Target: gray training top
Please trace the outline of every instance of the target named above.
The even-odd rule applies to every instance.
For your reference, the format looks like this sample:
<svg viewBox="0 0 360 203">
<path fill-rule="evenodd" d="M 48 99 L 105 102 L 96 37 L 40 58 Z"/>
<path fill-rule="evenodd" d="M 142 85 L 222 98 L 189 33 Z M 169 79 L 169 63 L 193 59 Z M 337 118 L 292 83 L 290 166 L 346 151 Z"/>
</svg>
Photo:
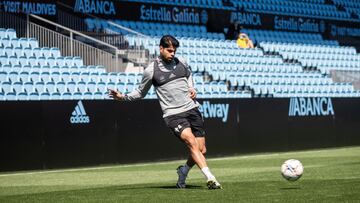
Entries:
<svg viewBox="0 0 360 203">
<path fill-rule="evenodd" d="M 163 112 L 163 117 L 181 113 L 189 110 L 199 106 L 198 102 L 190 98 L 189 89 L 193 87 L 193 83 L 190 69 L 188 65 L 184 59 L 176 58 L 169 64 L 166 63 L 159 57 L 151 63 L 148 66 L 144 71 L 142 80 L 140 84 L 137 89 L 126 95 L 125 100 L 130 101 L 137 100 L 145 97 L 152 85 L 154 85 L 157 96 Z"/>
</svg>

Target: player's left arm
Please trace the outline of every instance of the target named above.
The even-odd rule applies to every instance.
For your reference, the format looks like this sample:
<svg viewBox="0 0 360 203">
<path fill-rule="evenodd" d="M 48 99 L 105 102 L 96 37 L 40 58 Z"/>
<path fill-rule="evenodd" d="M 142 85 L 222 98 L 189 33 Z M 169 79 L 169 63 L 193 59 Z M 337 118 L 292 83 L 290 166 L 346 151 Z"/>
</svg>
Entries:
<svg viewBox="0 0 360 203">
<path fill-rule="evenodd" d="M 187 81 L 189 90 L 188 89 L 189 93 L 189 97 L 192 99 L 195 99 L 197 94 L 197 93 L 194 87 L 194 84 L 192 76 L 192 71 L 190 66 L 184 58 L 178 58 L 183 65 L 185 65 L 186 69 L 187 69 L 188 73 Z"/>
<path fill-rule="evenodd" d="M 187 79 L 188 83 L 189 91 L 189 95 L 191 99 L 195 99 L 197 95 L 196 89 L 194 88 L 194 84 L 192 75 L 192 71 L 190 66 L 184 59 L 184 64 L 188 70 L 189 71 L 189 75 Z"/>
<path fill-rule="evenodd" d="M 196 89 L 195 91 L 193 80 L 191 73 L 190 74 L 188 78 L 189 94 L 189 95 L 191 99 L 195 99 L 197 94 Z"/>
</svg>

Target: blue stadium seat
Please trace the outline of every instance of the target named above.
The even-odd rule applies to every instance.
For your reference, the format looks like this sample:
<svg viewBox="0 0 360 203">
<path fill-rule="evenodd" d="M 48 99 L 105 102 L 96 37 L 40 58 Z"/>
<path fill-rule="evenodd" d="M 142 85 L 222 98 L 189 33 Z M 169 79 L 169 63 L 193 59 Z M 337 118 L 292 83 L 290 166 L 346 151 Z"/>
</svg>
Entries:
<svg viewBox="0 0 360 203">
<path fill-rule="evenodd" d="M 18 57 L 18 62 L 20 66 L 25 67 L 30 67 L 30 63 L 29 63 L 27 58 L 23 56 L 19 58 Z"/>
<path fill-rule="evenodd" d="M 211 98 L 211 92 L 204 92 L 203 94 L 203 98 Z"/>
<path fill-rule="evenodd" d="M 0 54 L 1 58 L 0 63 L 4 64 L 4 60 L 10 57 L 11 56 L 13 56 L 14 49 L 11 47 L 2 47 L 4 48 L 0 48 Z M 2 43 L 4 42 L 2 41 L 0 41 L 1 43 L 0 45 L 3 45 Z"/>
<path fill-rule="evenodd" d="M 39 81 L 35 83 L 34 82 L 35 91 L 41 93 L 46 91 L 46 87 L 44 82 L 43 81 Z"/>
<path fill-rule="evenodd" d="M 125 83 L 125 88 L 124 93 L 126 94 L 131 92 L 137 88 L 137 85 L 133 84 L 135 83 L 129 82 L 127 83 Z"/>
<path fill-rule="evenodd" d="M 35 48 L 25 49 L 27 54 L 26 55 L 28 59 L 30 57 L 33 56 L 36 58 L 45 57 L 41 48 L 37 47 Z"/>
<path fill-rule="evenodd" d="M 76 66 L 74 64 L 73 57 L 64 57 L 63 61 L 64 59 L 64 65 L 71 67 L 72 66 Z"/>
<path fill-rule="evenodd" d="M 35 38 L 29 38 L 28 40 L 29 46 L 33 49 L 39 47 L 38 42 Z"/>
<path fill-rule="evenodd" d="M 64 100 L 71 100 L 72 98 L 72 94 L 69 92 L 64 92 L 63 94 L 62 92 L 61 99 Z"/>
<path fill-rule="evenodd" d="M 84 81 L 80 81 L 77 83 L 77 87 L 80 92 L 84 92 L 88 91 L 87 86 L 87 85 Z"/>
<path fill-rule="evenodd" d="M 46 59 L 46 63 L 51 67 L 58 66 L 58 64 L 55 58 L 51 57 L 50 57 Z"/>
<path fill-rule="evenodd" d="M 52 92 L 51 95 L 50 99 L 53 100 L 60 100 L 61 99 L 61 95 L 60 92 Z"/>
<path fill-rule="evenodd" d="M 67 84 L 63 81 L 60 81 L 56 83 L 56 88 L 58 93 L 59 92 L 60 94 L 64 94 L 63 93 L 68 91 L 66 85 Z"/>
<path fill-rule="evenodd" d="M 50 93 L 57 91 L 56 90 L 56 86 L 55 82 L 51 81 L 47 81 L 49 82 L 46 82 L 46 91 Z"/>
<path fill-rule="evenodd" d="M 58 66 L 62 67 L 67 65 L 65 63 L 64 57 L 60 57 L 62 56 L 55 58 L 57 62 Z"/>
<path fill-rule="evenodd" d="M 75 92 L 73 92 L 72 95 L 72 99 L 78 100 L 83 99 L 83 96 L 81 92 L 77 91 Z"/>
<path fill-rule="evenodd" d="M 29 48 L 30 48 L 29 41 L 28 43 L 28 38 L 20 38 L 19 41 L 19 45 L 22 49 Z"/>
<path fill-rule="evenodd" d="M 46 83 L 51 81 L 51 77 L 50 72 L 44 71 L 45 72 L 41 72 L 40 76 L 42 81 L 44 81 Z"/>
<path fill-rule="evenodd" d="M 99 72 L 90 72 L 90 76 L 89 77 L 90 81 L 99 82 L 100 82 Z"/>
<path fill-rule="evenodd" d="M 117 83 L 119 82 L 118 77 L 118 73 L 114 72 L 110 72 L 108 75 L 108 80 L 112 82 Z"/>
<path fill-rule="evenodd" d="M 29 57 L 28 60 L 28 64 L 31 66 L 35 66 L 39 65 L 38 61 L 36 57 Z"/>
<path fill-rule="evenodd" d="M 61 74 L 62 81 L 67 82 L 71 81 L 70 72 L 66 71 L 62 71 Z"/>
<path fill-rule="evenodd" d="M 18 47 L 21 48 L 21 46 L 18 38 L 11 38 L 10 41 L 11 47 L 16 48 Z"/>
<path fill-rule="evenodd" d="M 66 83 L 66 86 L 70 93 L 72 93 L 76 91 L 77 90 L 76 83 L 75 81 L 70 81 Z"/>
<path fill-rule="evenodd" d="M 17 94 L 18 93 L 23 91 L 23 83 L 19 81 L 17 81 L 13 83 L 12 86 L 13 92 L 14 90 Z"/>
<path fill-rule="evenodd" d="M 5 99 L 11 101 L 17 100 L 17 96 L 16 92 L 6 92 L 5 95 Z"/>
<path fill-rule="evenodd" d="M 104 99 L 103 93 L 99 91 L 97 91 L 93 93 L 93 99 L 99 100 L 100 98 L 100 100 L 103 99 Z"/>
<path fill-rule="evenodd" d="M 28 100 L 28 93 L 26 92 L 20 92 L 18 93 L 17 94 L 17 99 L 20 100 Z"/>
<path fill-rule="evenodd" d="M 18 72 L 17 72 L 11 71 L 13 72 L 8 73 L 8 81 L 9 79 L 12 83 L 13 82 L 19 81 L 19 76 Z"/>
<path fill-rule="evenodd" d="M 105 82 L 104 82 L 101 81 L 97 83 L 96 88 L 101 92 L 107 92 L 106 86 L 107 88 L 107 86 Z"/>
<path fill-rule="evenodd" d="M 79 80 L 85 82 L 86 83 L 90 81 L 91 81 L 90 72 L 86 72 L 80 71 L 80 75 Z"/>
<path fill-rule="evenodd" d="M 51 73 L 50 78 L 51 76 L 51 81 L 55 82 L 56 83 L 62 80 L 60 72 L 56 71 L 55 71 Z"/>
<path fill-rule="evenodd" d="M 1 71 L 0 74 L 0 82 L 5 81 L 8 79 L 7 76 L 7 72 L 3 71 Z"/>
<path fill-rule="evenodd" d="M 83 60 L 79 57 L 73 57 L 72 62 L 73 60 L 73 65 L 78 66 L 82 66 L 83 64 Z"/>
<path fill-rule="evenodd" d="M 5 37 L 8 38 L 12 39 L 13 38 L 17 38 L 16 33 L 16 31 L 14 29 L 10 28 L 8 29 L 6 29 L 5 33 Z"/>
<path fill-rule="evenodd" d="M 32 81 L 28 81 L 28 82 L 23 83 L 23 87 L 24 91 L 26 91 L 28 93 L 36 91 L 35 90 L 34 83 Z"/>
<path fill-rule="evenodd" d="M 101 81 L 105 83 L 107 83 L 109 78 L 108 75 L 108 73 L 101 73 L 99 76 L 99 81 Z"/>
<path fill-rule="evenodd" d="M 126 79 L 127 77 L 126 73 L 121 72 L 120 74 L 119 72 L 118 79 L 119 77 L 119 82 L 124 82 L 124 83 L 128 81 Z"/>
<path fill-rule="evenodd" d="M 25 54 L 25 53 L 21 47 L 15 47 L 17 48 L 13 49 L 13 54 L 18 58 L 22 57 L 26 57 Z"/>
<path fill-rule="evenodd" d="M 15 56 L 11 56 L 9 57 L 8 58 L 8 64 L 13 65 L 11 66 L 20 65 L 18 58 Z"/>
<path fill-rule="evenodd" d="M 28 94 L 28 99 L 31 100 L 40 100 L 40 96 L 38 92 L 31 92 L 29 93 Z"/>
<path fill-rule="evenodd" d="M 55 47 L 51 47 L 49 51 L 50 51 L 51 56 L 54 58 L 61 57 L 61 53 L 59 48 Z"/>
<path fill-rule="evenodd" d="M 82 96 L 82 99 L 88 100 L 92 100 L 93 99 L 93 95 L 92 92 L 84 92 Z"/>
<path fill-rule="evenodd" d="M 2 46 L 6 48 L 7 47 L 9 47 L 13 48 L 11 42 L 11 40 L 7 38 L 2 38 L 1 40 Z"/>
<path fill-rule="evenodd" d="M 76 82 L 80 81 L 80 72 L 76 72 L 78 71 L 74 72 L 73 72 L 70 74 L 71 80 Z"/>
<path fill-rule="evenodd" d="M 38 72 L 32 71 L 34 72 L 30 72 L 30 80 L 34 82 L 34 83 L 40 81 L 41 80 L 40 77 L 40 73 Z"/>
<path fill-rule="evenodd" d="M 97 86 L 96 82 L 92 81 L 90 81 L 86 84 L 86 88 L 91 92 L 95 92 L 97 88 Z"/>
</svg>

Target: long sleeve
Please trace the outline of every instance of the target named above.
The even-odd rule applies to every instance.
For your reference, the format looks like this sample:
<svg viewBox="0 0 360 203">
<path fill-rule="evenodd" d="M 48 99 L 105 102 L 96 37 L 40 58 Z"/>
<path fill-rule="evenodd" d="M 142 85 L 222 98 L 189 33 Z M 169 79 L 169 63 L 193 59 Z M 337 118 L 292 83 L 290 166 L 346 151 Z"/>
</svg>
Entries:
<svg viewBox="0 0 360 203">
<path fill-rule="evenodd" d="M 139 85 L 135 90 L 126 95 L 125 100 L 128 101 L 138 100 L 144 98 L 151 87 L 152 84 L 153 70 L 154 63 L 151 63 L 144 71 L 141 83 Z"/>
<path fill-rule="evenodd" d="M 188 78 L 188 84 L 189 88 L 194 88 L 193 77 L 192 79 L 192 74 L 190 74 L 190 76 Z"/>
</svg>

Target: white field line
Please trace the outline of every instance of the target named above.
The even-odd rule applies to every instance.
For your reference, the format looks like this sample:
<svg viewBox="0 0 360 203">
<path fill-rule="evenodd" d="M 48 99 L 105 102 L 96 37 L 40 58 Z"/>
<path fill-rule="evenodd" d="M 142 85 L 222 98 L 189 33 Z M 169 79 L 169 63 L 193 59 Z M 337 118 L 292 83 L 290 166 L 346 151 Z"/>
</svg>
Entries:
<svg viewBox="0 0 360 203">
<path fill-rule="evenodd" d="M 73 172 L 84 171 L 99 170 L 117 168 L 135 167 L 138 166 L 145 166 L 154 165 L 154 163 L 146 163 L 144 164 L 137 164 L 119 165 L 110 166 L 94 167 L 81 168 L 69 169 L 64 169 L 46 170 L 42 171 L 24 172 L 19 172 L 3 174 L 0 174 L 0 177 L 10 176 L 25 175 L 45 174 L 50 173 L 54 173 Z M 168 162 L 160 163 L 156 162 L 157 166 L 159 164 L 163 164 L 170 163 L 172 162 Z"/>
</svg>

